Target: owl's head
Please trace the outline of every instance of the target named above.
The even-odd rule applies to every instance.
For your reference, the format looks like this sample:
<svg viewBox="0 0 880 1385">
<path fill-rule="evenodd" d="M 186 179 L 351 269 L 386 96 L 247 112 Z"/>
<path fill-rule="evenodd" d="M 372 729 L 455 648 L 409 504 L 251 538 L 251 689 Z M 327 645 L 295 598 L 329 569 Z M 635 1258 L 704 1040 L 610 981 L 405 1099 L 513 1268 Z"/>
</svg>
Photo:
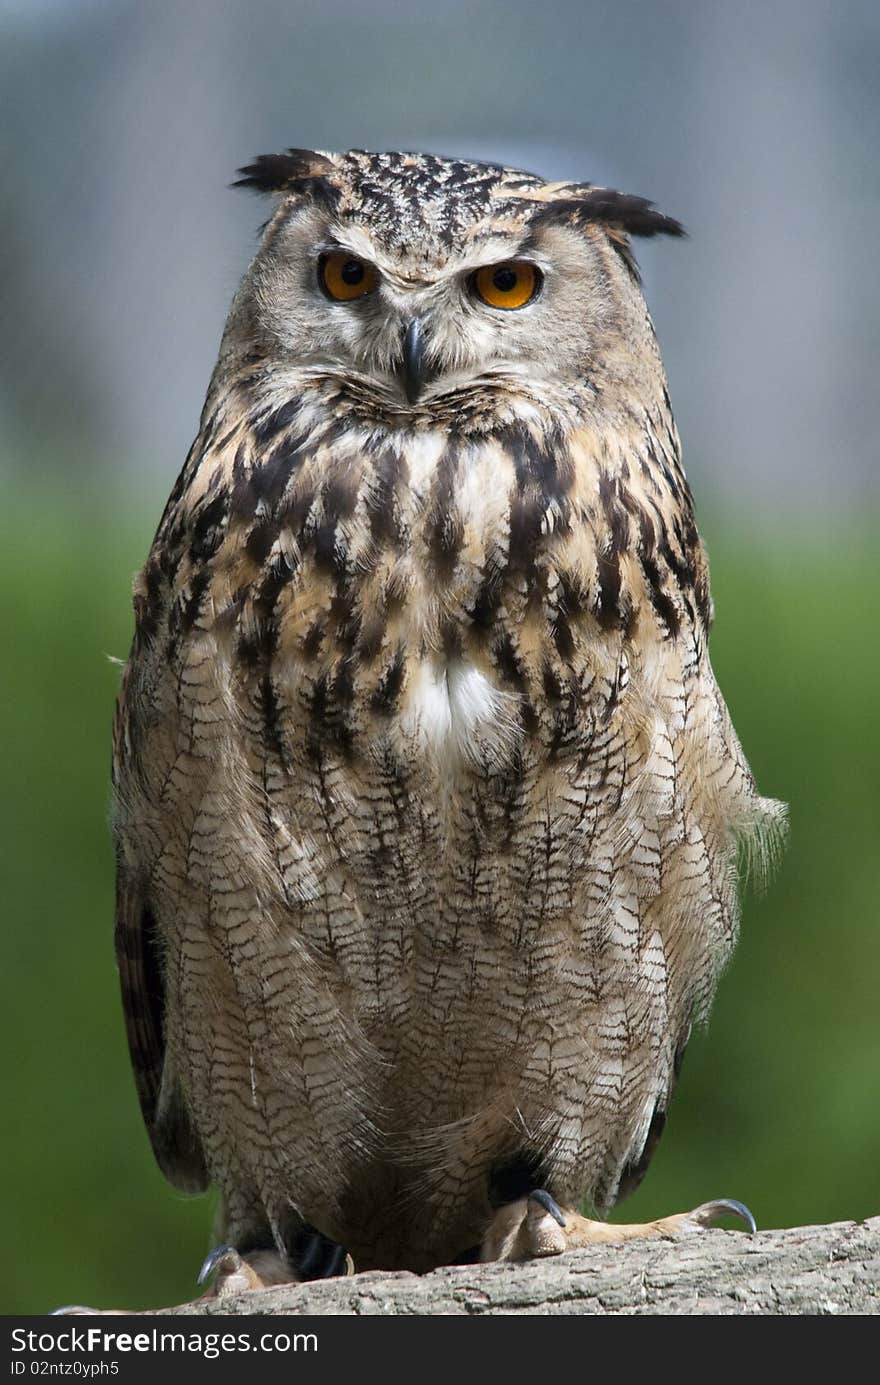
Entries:
<svg viewBox="0 0 880 1385">
<path fill-rule="evenodd" d="M 539 404 L 563 400 L 588 378 L 623 375 L 652 339 L 629 236 L 683 233 L 679 223 L 656 211 L 646 200 L 586 184 L 550 183 L 520 170 L 417 154 L 352 152 L 333 154 L 292 149 L 283 155 L 262 156 L 242 171 L 241 184 L 279 198 L 243 287 L 247 311 L 236 314 L 259 351 L 313 381 L 330 383 L 335 399 L 373 406 L 410 424 L 467 410 L 476 398 L 518 394 Z"/>
</svg>

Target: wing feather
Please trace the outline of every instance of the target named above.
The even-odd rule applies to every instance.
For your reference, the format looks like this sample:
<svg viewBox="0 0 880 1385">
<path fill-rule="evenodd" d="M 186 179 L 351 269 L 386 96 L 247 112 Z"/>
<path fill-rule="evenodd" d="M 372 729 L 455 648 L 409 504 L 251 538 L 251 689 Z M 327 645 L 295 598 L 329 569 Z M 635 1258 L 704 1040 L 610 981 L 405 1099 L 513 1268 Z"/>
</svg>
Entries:
<svg viewBox="0 0 880 1385">
<path fill-rule="evenodd" d="M 164 1013 L 164 986 L 151 913 L 141 891 L 128 878 L 121 862 L 117 871 L 115 946 L 130 1057 L 142 1112 L 155 1156 L 163 1172 L 182 1192 L 204 1192 L 209 1182 L 203 1152 L 188 1116 L 179 1092 L 163 1090 L 165 1072 Z"/>
<path fill-rule="evenodd" d="M 209 1183 L 203 1150 L 193 1127 L 179 1086 L 168 1068 L 165 1039 L 165 986 L 163 964 L 147 889 L 136 867 L 127 859 L 117 821 L 115 949 L 130 1057 L 141 1109 L 156 1160 L 166 1177 L 183 1192 L 203 1192 Z M 121 809 L 120 779 L 131 775 L 134 756 L 129 704 L 137 681 L 130 662 L 123 677 L 114 729 L 114 756 L 113 773 L 116 813 Z"/>
</svg>

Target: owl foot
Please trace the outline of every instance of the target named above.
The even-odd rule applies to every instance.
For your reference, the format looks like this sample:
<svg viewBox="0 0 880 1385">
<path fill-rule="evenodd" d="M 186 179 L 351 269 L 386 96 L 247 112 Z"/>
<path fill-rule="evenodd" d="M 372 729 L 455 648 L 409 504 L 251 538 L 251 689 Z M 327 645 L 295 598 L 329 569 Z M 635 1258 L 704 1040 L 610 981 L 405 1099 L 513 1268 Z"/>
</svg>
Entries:
<svg viewBox="0 0 880 1385">
<path fill-rule="evenodd" d="M 284 1257 L 272 1251 L 260 1250 L 252 1252 L 246 1258 L 230 1245 L 219 1245 L 210 1252 L 203 1263 L 197 1278 L 198 1285 L 203 1285 L 213 1278 L 213 1282 L 207 1290 L 204 1297 L 221 1298 L 251 1290 L 261 1289 L 273 1284 L 296 1282 L 296 1277 Z"/>
<path fill-rule="evenodd" d="M 570 1209 L 561 1209 L 547 1191 L 539 1190 L 500 1209 L 491 1222 L 482 1245 L 481 1258 L 483 1262 L 498 1260 L 519 1261 L 559 1254 L 567 1250 L 598 1244 L 612 1244 L 637 1239 L 686 1235 L 716 1225 L 722 1218 L 737 1217 L 752 1234 L 756 1229 L 754 1218 L 746 1205 L 734 1200 L 720 1199 L 703 1204 L 690 1212 L 674 1215 L 644 1224 L 610 1224 L 589 1219 Z"/>
<path fill-rule="evenodd" d="M 213 1283 L 204 1297 L 222 1298 L 248 1291 L 281 1284 L 298 1283 L 314 1278 L 327 1278 L 354 1274 L 353 1261 L 341 1246 L 327 1242 L 321 1237 L 322 1248 L 332 1245 L 330 1253 L 318 1261 L 317 1251 L 311 1243 L 298 1259 L 296 1269 L 287 1257 L 272 1249 L 254 1249 L 245 1255 L 229 1245 L 220 1245 L 214 1248 L 205 1259 L 198 1276 L 198 1284 L 203 1284 L 213 1277 Z"/>
</svg>

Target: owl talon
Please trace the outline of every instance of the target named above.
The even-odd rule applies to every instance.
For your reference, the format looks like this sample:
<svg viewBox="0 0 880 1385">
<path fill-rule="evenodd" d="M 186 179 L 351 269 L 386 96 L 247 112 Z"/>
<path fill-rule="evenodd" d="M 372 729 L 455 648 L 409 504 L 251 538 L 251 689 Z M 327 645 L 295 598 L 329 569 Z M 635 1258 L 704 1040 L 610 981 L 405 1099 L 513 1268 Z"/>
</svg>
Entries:
<svg viewBox="0 0 880 1385">
<path fill-rule="evenodd" d="M 552 1217 L 563 1230 L 566 1224 L 565 1219 L 556 1202 L 549 1193 L 542 1189 L 531 1192 L 528 1199 L 529 1204 L 536 1204 Z M 529 1206 L 529 1214 L 534 1215 L 533 1207 Z"/>
<path fill-rule="evenodd" d="M 688 1219 L 700 1227 L 706 1228 L 714 1226 L 722 1219 L 728 1217 L 736 1217 L 744 1224 L 749 1234 L 755 1234 L 757 1230 L 755 1219 L 749 1208 L 738 1200 L 721 1198 L 702 1204 L 688 1214 Z"/>
<path fill-rule="evenodd" d="M 232 1246 L 221 1244 L 210 1252 L 203 1263 L 196 1281 L 202 1286 L 213 1274 L 214 1282 L 207 1292 L 209 1297 L 221 1297 L 266 1287 L 267 1283 L 281 1282 L 273 1276 L 261 1277 L 252 1264 Z M 288 1273 L 284 1278 L 289 1281 L 291 1277 Z"/>
<path fill-rule="evenodd" d="M 229 1245 L 222 1244 L 213 1248 L 206 1257 L 200 1269 L 196 1282 L 200 1285 L 204 1284 L 220 1266 L 225 1259 L 227 1263 L 224 1269 L 233 1272 L 241 1265 L 241 1258 L 238 1252 Z"/>
</svg>

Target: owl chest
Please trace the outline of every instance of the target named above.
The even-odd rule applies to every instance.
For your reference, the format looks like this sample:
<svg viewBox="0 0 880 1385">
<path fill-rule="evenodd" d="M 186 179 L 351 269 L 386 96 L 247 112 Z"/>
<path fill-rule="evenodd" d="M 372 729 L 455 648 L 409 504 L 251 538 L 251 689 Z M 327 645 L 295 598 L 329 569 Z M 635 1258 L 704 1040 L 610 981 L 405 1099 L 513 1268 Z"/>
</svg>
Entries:
<svg viewBox="0 0 880 1385">
<path fill-rule="evenodd" d="M 329 759 L 386 754 L 411 767 L 425 760 L 445 772 L 457 765 L 492 773 L 504 768 L 521 737 L 527 659 L 537 665 L 540 649 L 552 641 L 551 621 L 533 570 L 530 589 L 518 565 L 534 556 L 511 550 L 511 479 L 498 459 L 484 450 L 464 459 L 444 452 L 429 438 L 385 474 L 364 466 L 354 483 L 346 472 L 323 482 L 297 531 L 280 529 L 267 565 L 284 568 L 268 622 L 265 613 L 265 575 L 251 584 L 252 600 L 241 616 L 239 648 L 250 654 L 247 636 L 253 630 L 271 649 L 269 669 L 275 704 L 287 735 Z"/>
</svg>

